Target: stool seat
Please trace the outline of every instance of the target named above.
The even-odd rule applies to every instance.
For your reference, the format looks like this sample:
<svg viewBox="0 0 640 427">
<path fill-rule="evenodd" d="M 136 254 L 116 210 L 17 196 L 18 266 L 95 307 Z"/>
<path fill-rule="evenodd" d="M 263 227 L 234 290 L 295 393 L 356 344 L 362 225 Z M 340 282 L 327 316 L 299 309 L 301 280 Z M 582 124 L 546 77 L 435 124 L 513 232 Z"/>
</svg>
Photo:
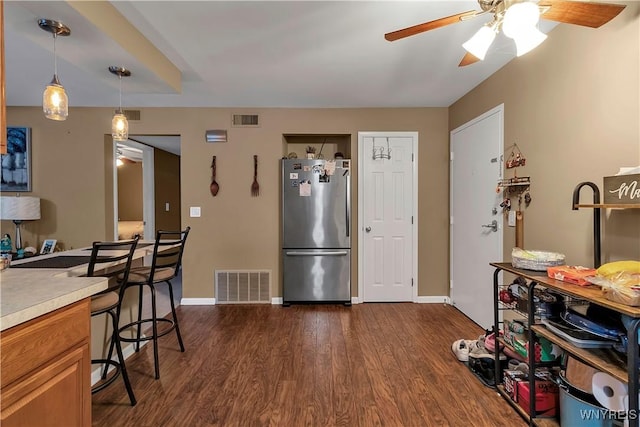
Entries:
<svg viewBox="0 0 640 427">
<path fill-rule="evenodd" d="M 96 314 L 105 310 L 114 308 L 118 305 L 119 301 L 119 295 L 115 292 L 111 291 L 106 293 L 96 295 L 92 297 L 91 302 L 91 314 Z"/>
<path fill-rule="evenodd" d="M 138 267 L 136 268 L 132 268 L 129 275 L 128 282 L 132 284 L 144 284 L 148 282 L 151 274 L 151 267 Z M 163 282 L 172 279 L 175 275 L 175 268 L 165 267 L 161 268 L 156 268 L 153 277 L 153 282 Z"/>
</svg>

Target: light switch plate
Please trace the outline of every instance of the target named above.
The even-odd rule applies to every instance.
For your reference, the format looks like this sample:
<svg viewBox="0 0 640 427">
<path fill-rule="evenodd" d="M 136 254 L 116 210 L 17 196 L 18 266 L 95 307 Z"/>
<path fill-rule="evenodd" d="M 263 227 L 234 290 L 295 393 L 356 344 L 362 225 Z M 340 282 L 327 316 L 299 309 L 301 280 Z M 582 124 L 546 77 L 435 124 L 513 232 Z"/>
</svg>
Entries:
<svg viewBox="0 0 640 427">
<path fill-rule="evenodd" d="M 200 217 L 201 215 L 201 208 L 199 207 L 190 207 L 190 217 Z M 515 222 L 515 219 L 514 220 Z"/>
<path fill-rule="evenodd" d="M 508 216 L 508 226 L 513 227 L 515 227 L 516 223 L 516 212 L 514 211 L 509 211 Z"/>
</svg>

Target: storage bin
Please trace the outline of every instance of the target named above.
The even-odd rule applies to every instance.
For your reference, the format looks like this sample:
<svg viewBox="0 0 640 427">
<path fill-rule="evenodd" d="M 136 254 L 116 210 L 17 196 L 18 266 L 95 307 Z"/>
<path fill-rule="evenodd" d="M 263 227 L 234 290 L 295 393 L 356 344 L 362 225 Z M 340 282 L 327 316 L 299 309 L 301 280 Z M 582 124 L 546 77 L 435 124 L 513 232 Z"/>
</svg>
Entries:
<svg viewBox="0 0 640 427">
<path fill-rule="evenodd" d="M 568 384 L 565 378 L 561 375 L 559 378 L 560 388 L 559 402 L 560 418 L 560 425 L 563 427 L 624 427 L 623 421 L 612 419 L 608 416 L 609 412 L 598 404 L 593 398 L 592 402 L 587 402 L 593 397 L 580 391 Z"/>
</svg>

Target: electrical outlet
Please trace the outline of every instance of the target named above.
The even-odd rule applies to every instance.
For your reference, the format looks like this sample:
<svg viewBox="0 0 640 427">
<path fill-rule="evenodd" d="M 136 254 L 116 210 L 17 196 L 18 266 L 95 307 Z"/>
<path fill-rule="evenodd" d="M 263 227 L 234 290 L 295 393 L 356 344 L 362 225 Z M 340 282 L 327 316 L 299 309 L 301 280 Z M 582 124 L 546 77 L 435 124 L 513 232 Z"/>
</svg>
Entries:
<svg viewBox="0 0 640 427">
<path fill-rule="evenodd" d="M 201 208 L 199 207 L 190 207 L 190 217 L 200 217 L 201 215 Z M 515 222 L 515 219 L 514 220 Z"/>
<path fill-rule="evenodd" d="M 166 202 L 165 205 L 165 211 L 168 212 L 170 211 L 170 206 L 169 202 Z"/>
</svg>

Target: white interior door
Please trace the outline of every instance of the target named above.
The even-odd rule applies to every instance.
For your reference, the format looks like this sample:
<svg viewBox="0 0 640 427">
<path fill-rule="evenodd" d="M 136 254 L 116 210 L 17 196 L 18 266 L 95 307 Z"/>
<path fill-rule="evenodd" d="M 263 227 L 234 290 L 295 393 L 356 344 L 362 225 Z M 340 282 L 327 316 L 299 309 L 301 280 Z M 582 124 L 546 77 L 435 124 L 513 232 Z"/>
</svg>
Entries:
<svg viewBox="0 0 640 427">
<path fill-rule="evenodd" d="M 451 172 L 450 201 L 451 221 L 450 236 L 451 246 L 451 298 L 454 305 L 470 318 L 484 328 L 490 328 L 493 324 L 493 268 L 488 263 L 493 262 L 501 262 L 503 257 L 503 220 L 501 204 L 501 195 L 496 192 L 498 181 L 502 176 L 503 126 L 504 107 L 501 105 L 459 127 L 451 132 Z M 489 225 L 496 220 L 497 229 L 493 229 Z"/>
<path fill-rule="evenodd" d="M 417 132 L 360 132 L 359 137 L 359 248 L 359 296 L 365 302 L 390 302 L 413 301 L 417 295 L 415 279 L 417 275 L 417 174 L 415 158 L 417 154 Z"/>
</svg>

